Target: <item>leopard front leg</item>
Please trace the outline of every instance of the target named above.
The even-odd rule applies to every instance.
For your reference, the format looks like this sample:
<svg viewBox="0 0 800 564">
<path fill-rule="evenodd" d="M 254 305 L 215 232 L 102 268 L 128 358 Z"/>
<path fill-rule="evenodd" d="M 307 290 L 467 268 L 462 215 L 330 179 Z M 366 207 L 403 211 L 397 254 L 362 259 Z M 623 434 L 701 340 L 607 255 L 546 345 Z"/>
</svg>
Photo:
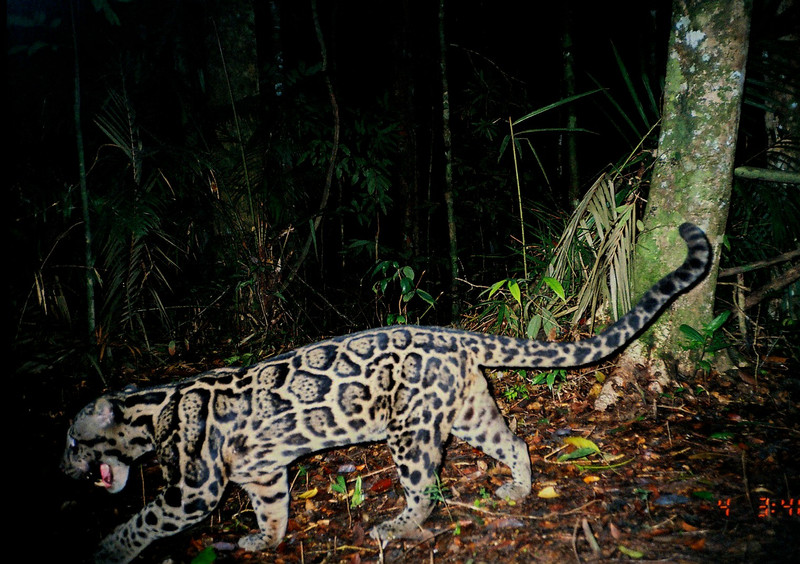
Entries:
<svg viewBox="0 0 800 564">
<path fill-rule="evenodd" d="M 198 522 L 208 515 L 219 502 L 224 485 L 218 488 L 218 493 L 212 493 L 212 488 L 202 490 L 176 486 L 170 486 L 128 521 L 116 528 L 114 532 L 101 541 L 93 559 L 99 564 L 125 564 L 131 561 L 154 541 L 174 534 Z"/>
<path fill-rule="evenodd" d="M 288 521 L 289 501 L 289 493 L 286 467 L 262 478 L 257 482 L 243 483 L 242 487 L 249 496 L 261 531 L 241 538 L 238 543 L 240 547 L 248 551 L 260 551 L 277 546 L 285 535 Z"/>
</svg>

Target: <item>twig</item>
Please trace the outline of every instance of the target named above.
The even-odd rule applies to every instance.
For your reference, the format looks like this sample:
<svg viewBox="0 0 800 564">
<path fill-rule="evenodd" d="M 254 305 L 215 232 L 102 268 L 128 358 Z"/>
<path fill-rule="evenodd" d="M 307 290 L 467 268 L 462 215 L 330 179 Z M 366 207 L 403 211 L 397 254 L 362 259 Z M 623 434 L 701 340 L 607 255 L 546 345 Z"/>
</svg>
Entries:
<svg viewBox="0 0 800 564">
<path fill-rule="evenodd" d="M 328 70 L 327 50 L 318 16 L 316 0 L 312 0 L 311 7 L 315 30 L 322 58 L 321 73 L 328 91 L 334 122 L 333 138 L 327 171 L 318 210 L 311 221 L 310 232 L 294 264 L 289 270 L 288 274 L 279 291 L 283 292 L 294 278 L 308 254 L 315 239 L 315 234 L 318 229 L 327 210 L 327 204 L 329 197 L 336 165 L 336 160 L 339 148 L 340 126 L 339 108 Z"/>
<path fill-rule="evenodd" d="M 516 515 L 508 513 L 492 511 L 482 507 L 467 503 L 450 500 L 448 500 L 448 504 L 479 512 L 488 515 L 495 517 L 512 517 L 536 521 L 552 519 L 559 516 L 569 515 L 577 513 L 594 504 L 600 500 L 593 500 L 583 505 L 564 512 L 552 512 L 541 516 L 529 515 Z"/>
<path fill-rule="evenodd" d="M 313 293 L 325 303 L 327 307 L 333 311 L 346 322 L 347 325 L 352 327 L 356 325 L 351 318 L 346 315 L 337 309 L 324 295 L 319 292 L 304 280 L 303 277 L 297 276 L 296 279 L 298 281 Z"/>
<path fill-rule="evenodd" d="M 395 465 L 391 465 L 363 474 L 361 474 L 361 477 L 364 478 L 381 473 L 392 470 L 396 469 Z"/>
<path fill-rule="evenodd" d="M 744 486 L 745 494 L 747 499 L 752 511 L 753 506 L 752 501 L 750 494 L 746 468 L 746 463 L 745 452 L 746 451 L 742 450 L 741 457 L 742 473 L 742 477 Z"/>
<path fill-rule="evenodd" d="M 581 564 L 581 560 L 578 553 L 577 546 L 577 533 L 579 526 L 579 520 L 576 519 L 575 524 L 573 528 L 572 541 L 572 545 L 573 553 L 578 564 Z"/>
<path fill-rule="evenodd" d="M 686 413 L 690 415 L 694 415 L 697 413 L 692 411 L 691 411 L 686 408 L 682 406 L 671 406 L 660 404 L 658 406 L 659 409 L 664 409 Z"/>
<path fill-rule="evenodd" d="M 583 530 L 584 535 L 586 539 L 589 544 L 592 551 L 595 556 L 599 556 L 602 552 L 599 544 L 596 539 L 586 518 L 582 518 L 581 522 L 581 526 Z"/>
</svg>

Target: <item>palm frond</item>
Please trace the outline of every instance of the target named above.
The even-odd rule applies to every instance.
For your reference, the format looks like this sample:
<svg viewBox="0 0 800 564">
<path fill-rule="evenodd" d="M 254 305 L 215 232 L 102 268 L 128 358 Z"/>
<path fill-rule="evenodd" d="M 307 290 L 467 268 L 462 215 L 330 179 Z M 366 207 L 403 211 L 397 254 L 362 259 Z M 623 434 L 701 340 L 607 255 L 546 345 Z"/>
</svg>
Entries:
<svg viewBox="0 0 800 564">
<path fill-rule="evenodd" d="M 141 180 L 142 168 L 142 144 L 134 110 L 126 96 L 112 91 L 102 113 L 96 117 L 95 123 L 108 138 L 113 146 L 123 151 L 130 164 L 134 183 L 139 184 Z"/>
<path fill-rule="evenodd" d="M 613 315 L 630 308 L 629 267 L 634 246 L 635 224 L 635 207 L 632 202 L 617 203 L 617 196 L 613 179 L 604 174 L 590 188 L 573 213 L 556 247 L 556 253 L 547 270 L 547 276 L 563 281 L 571 269 L 580 270 L 583 282 L 577 296 L 577 303 L 572 311 L 572 323 L 576 323 L 589 312 L 595 312 L 601 302 L 608 303 Z M 587 251 L 594 257 L 591 262 L 585 261 L 584 254 L 576 249 Z"/>
</svg>

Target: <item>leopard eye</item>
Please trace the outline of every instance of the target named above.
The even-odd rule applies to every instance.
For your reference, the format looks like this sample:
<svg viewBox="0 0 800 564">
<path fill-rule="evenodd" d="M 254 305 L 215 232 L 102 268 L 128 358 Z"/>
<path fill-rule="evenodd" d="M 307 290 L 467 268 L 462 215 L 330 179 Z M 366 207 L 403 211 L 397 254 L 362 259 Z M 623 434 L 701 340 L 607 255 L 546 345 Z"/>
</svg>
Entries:
<svg viewBox="0 0 800 564">
<path fill-rule="evenodd" d="M 70 450 L 75 451 L 78 449 L 78 444 L 76 440 L 76 439 L 71 436 L 68 436 L 68 446 Z"/>
</svg>

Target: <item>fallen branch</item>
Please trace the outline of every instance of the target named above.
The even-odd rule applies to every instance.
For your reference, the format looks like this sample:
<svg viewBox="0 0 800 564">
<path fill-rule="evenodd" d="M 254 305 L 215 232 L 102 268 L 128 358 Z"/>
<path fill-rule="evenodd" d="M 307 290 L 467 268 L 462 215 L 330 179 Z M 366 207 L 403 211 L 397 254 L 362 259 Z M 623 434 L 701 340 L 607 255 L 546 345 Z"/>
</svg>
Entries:
<svg viewBox="0 0 800 564">
<path fill-rule="evenodd" d="M 724 277 L 731 276 L 742 273 L 748 272 L 783 262 L 787 261 L 800 256 L 800 249 L 796 249 L 766 260 L 754 262 L 747 265 L 725 269 L 719 271 L 718 277 Z"/>
<path fill-rule="evenodd" d="M 735 168 L 734 175 L 738 177 L 756 180 L 761 180 L 770 182 L 796 184 L 800 184 L 800 173 L 789 171 L 751 167 L 742 167 Z"/>
<path fill-rule="evenodd" d="M 745 310 L 750 308 L 759 303 L 772 292 L 779 290 L 793 283 L 800 278 L 800 263 L 784 272 L 777 278 L 753 292 L 745 299 Z"/>
</svg>

